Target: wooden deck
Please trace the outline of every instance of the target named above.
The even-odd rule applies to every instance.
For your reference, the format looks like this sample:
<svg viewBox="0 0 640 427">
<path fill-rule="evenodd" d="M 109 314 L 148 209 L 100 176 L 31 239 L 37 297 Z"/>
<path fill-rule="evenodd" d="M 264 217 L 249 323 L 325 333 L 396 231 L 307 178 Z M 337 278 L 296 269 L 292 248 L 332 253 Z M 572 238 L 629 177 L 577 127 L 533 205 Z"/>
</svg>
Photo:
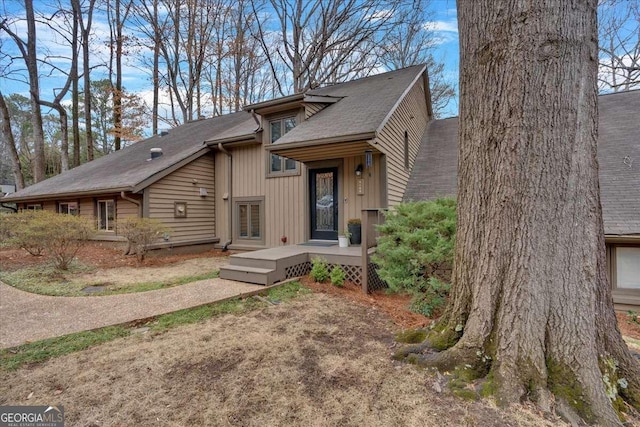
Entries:
<svg viewBox="0 0 640 427">
<path fill-rule="evenodd" d="M 234 280 L 242 282 L 269 285 L 288 279 L 303 276 L 309 273 L 311 266 L 311 262 L 314 258 L 319 257 L 327 261 L 328 265 L 340 265 L 347 275 L 347 279 L 359 284 L 361 283 L 362 267 L 362 250 L 360 246 L 352 246 L 345 248 L 341 248 L 337 244 L 329 246 L 316 246 L 312 244 L 284 246 L 232 255 L 228 266 L 221 268 L 220 277 L 224 279 Z"/>
</svg>

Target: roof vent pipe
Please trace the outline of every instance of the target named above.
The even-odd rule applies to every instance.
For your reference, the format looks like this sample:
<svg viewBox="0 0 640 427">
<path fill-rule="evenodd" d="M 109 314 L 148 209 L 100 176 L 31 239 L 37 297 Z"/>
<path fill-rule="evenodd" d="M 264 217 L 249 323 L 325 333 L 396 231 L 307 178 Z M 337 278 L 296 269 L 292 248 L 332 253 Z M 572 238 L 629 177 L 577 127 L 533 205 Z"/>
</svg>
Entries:
<svg viewBox="0 0 640 427">
<path fill-rule="evenodd" d="M 163 154 L 162 149 L 160 148 L 151 148 L 150 150 L 151 160 L 153 160 L 162 156 Z"/>
</svg>

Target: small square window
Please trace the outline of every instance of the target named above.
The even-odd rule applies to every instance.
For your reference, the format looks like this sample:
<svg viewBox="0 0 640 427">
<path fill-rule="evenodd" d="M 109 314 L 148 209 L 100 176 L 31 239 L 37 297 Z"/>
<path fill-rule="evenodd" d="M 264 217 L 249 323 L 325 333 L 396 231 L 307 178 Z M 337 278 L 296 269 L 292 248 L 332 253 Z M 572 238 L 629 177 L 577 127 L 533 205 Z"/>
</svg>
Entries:
<svg viewBox="0 0 640 427">
<path fill-rule="evenodd" d="M 76 202 L 62 202 L 58 204 L 58 212 L 62 214 L 77 215 L 79 214 L 78 203 Z"/>
</svg>

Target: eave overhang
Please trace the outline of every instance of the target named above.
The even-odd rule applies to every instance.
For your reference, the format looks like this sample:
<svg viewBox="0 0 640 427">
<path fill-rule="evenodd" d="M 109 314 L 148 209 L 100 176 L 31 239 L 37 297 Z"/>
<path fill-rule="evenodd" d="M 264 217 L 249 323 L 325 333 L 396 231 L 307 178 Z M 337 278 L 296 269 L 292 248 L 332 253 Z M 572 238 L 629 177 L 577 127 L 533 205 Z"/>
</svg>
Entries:
<svg viewBox="0 0 640 427">
<path fill-rule="evenodd" d="M 233 136 L 228 138 L 216 139 L 205 140 L 204 143 L 210 147 L 216 147 L 220 143 L 227 145 L 238 145 L 260 143 L 262 142 L 262 131 L 257 131 L 249 134 Z"/>
<path fill-rule="evenodd" d="M 307 162 L 338 158 L 351 157 L 361 155 L 367 150 L 378 151 L 371 142 L 376 135 L 375 131 L 346 137 L 321 139 L 298 142 L 280 144 L 276 143 L 265 147 L 267 151 L 291 159 L 302 162 Z"/>
<path fill-rule="evenodd" d="M 296 94 L 271 100 L 249 105 L 242 109 L 246 111 L 252 111 L 258 114 L 262 115 L 294 108 L 300 107 L 304 97 L 303 93 Z"/>
<path fill-rule="evenodd" d="M 8 196 L 0 198 L 0 203 L 18 203 L 42 201 L 47 201 L 65 199 L 89 197 L 107 194 L 118 193 L 123 191 L 128 192 L 132 192 L 132 187 L 115 187 L 113 188 L 108 188 L 92 190 L 71 192 L 67 192 L 42 195 L 36 195 L 12 198 L 7 199 Z"/>
</svg>

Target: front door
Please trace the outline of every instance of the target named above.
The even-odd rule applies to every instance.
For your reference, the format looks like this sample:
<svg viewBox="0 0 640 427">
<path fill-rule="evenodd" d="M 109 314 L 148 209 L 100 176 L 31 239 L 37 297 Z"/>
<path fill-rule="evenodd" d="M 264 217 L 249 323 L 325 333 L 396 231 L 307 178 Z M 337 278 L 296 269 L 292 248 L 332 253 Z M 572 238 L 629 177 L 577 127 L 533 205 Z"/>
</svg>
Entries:
<svg viewBox="0 0 640 427">
<path fill-rule="evenodd" d="M 337 240 L 338 230 L 338 168 L 324 168 L 322 169 L 313 169 L 309 170 L 310 196 L 311 232 L 311 239 L 333 240 Z"/>
</svg>

